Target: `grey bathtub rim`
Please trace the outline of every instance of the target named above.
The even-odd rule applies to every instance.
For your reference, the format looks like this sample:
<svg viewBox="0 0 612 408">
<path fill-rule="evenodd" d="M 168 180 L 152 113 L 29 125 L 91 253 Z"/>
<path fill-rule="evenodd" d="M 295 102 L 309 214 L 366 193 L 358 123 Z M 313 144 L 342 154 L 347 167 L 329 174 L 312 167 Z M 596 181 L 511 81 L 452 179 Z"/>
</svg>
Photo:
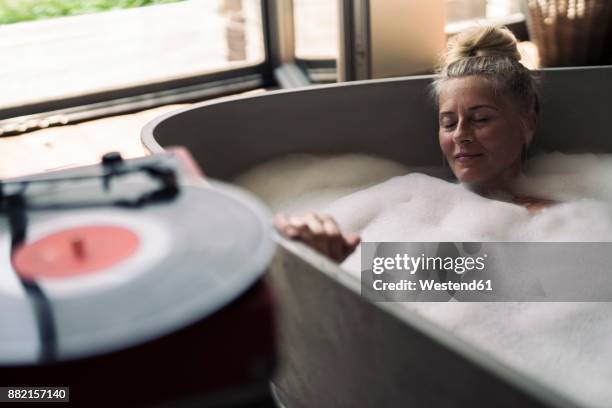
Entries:
<svg viewBox="0 0 612 408">
<path fill-rule="evenodd" d="M 368 84 L 383 83 L 403 82 L 407 80 L 432 79 L 436 78 L 436 75 L 417 75 L 415 76 L 409 76 L 379 79 L 364 80 L 348 82 L 316 85 L 301 88 L 289 89 L 282 89 L 254 94 L 247 94 L 231 95 L 201 102 L 182 108 L 167 112 L 151 120 L 144 125 L 140 133 L 141 143 L 147 153 L 160 153 L 166 150 L 155 140 L 154 134 L 156 127 L 168 118 L 188 111 L 219 104 L 225 104 L 240 100 L 273 97 L 282 94 L 309 92 L 324 89 L 344 87 L 351 87 Z M 602 70 L 611 69 L 612 65 L 607 65 L 603 66 L 571 67 L 545 68 L 533 72 L 545 74 L 547 72 L 577 70 Z"/>
<path fill-rule="evenodd" d="M 406 324 L 415 328 L 426 336 L 474 364 L 530 395 L 547 405 L 558 407 L 580 407 L 584 405 L 564 391 L 550 386 L 532 374 L 520 370 L 503 361 L 489 351 L 481 349 L 438 325 L 414 313 L 407 313 L 399 304 L 392 302 L 374 302 L 374 306 L 385 311 Z M 246 99 L 267 98 L 289 93 L 300 93 L 332 88 L 356 86 L 375 83 L 389 83 L 428 78 L 433 79 L 435 75 L 416 76 L 348 82 L 344 83 L 319 85 L 296 89 L 271 91 L 252 95 L 233 95 L 213 100 L 198 103 L 166 113 L 148 122 L 141 131 L 141 141 L 146 151 L 152 153 L 160 153 L 166 151 L 155 139 L 154 134 L 155 128 L 166 119 L 188 111 L 220 104 L 226 104 Z M 285 238 L 274 232 L 274 238 L 277 244 L 303 260 L 357 295 L 361 296 L 361 285 L 357 278 L 343 271 L 339 265 L 318 253 L 306 245 Z M 612 66 L 599 66 L 595 67 L 577 67 L 549 68 L 539 71 L 545 74 L 549 71 L 610 69 Z"/>
<path fill-rule="evenodd" d="M 414 79 L 435 78 L 435 75 L 422 75 L 418 76 L 390 78 L 373 80 L 366 80 L 341 83 L 317 85 L 293 89 L 282 89 L 271 91 L 263 92 L 259 94 L 245 95 L 231 95 L 211 100 L 200 102 L 187 107 L 177 109 L 163 114 L 146 123 L 140 132 L 141 142 L 146 151 L 153 153 L 160 153 L 166 150 L 155 141 L 154 132 L 157 126 L 168 118 L 192 110 L 214 105 L 230 103 L 236 101 L 248 99 L 265 98 L 283 94 L 310 92 L 325 89 L 343 87 L 348 87 L 362 84 L 381 83 L 403 82 L 407 79 Z"/>
</svg>

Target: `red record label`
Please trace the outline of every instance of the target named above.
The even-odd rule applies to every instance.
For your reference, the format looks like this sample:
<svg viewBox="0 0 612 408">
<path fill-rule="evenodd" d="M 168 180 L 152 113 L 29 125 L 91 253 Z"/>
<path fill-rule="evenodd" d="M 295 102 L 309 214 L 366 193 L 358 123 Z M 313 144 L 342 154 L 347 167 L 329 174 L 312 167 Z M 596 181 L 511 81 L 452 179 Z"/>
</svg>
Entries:
<svg viewBox="0 0 612 408">
<path fill-rule="evenodd" d="M 87 226 L 67 229 L 45 236 L 33 242 L 25 244 L 18 248 L 13 255 L 14 268 L 20 276 L 26 279 L 33 280 L 39 277 L 48 278 L 56 278 L 71 277 L 100 271 L 110 267 L 128 258 L 135 253 L 139 246 L 139 238 L 135 233 L 126 228 L 114 226 Z"/>
</svg>

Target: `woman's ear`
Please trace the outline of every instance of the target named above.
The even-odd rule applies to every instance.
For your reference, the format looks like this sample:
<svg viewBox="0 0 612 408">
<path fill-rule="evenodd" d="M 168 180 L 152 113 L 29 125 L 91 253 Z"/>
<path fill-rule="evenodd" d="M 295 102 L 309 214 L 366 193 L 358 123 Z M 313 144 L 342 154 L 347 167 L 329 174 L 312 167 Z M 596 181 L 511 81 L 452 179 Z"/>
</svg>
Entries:
<svg viewBox="0 0 612 408">
<path fill-rule="evenodd" d="M 523 130 L 523 134 L 524 142 L 528 147 L 532 143 L 535 133 L 537 126 L 537 115 L 533 110 L 526 113 L 521 114 L 521 123 Z"/>
</svg>

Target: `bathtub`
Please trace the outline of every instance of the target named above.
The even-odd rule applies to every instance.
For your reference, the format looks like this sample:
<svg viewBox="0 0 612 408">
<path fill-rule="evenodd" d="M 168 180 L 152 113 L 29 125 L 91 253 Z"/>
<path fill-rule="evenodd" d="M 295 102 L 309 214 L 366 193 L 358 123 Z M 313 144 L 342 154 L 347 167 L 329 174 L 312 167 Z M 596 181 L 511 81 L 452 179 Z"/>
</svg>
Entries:
<svg viewBox="0 0 612 408">
<path fill-rule="evenodd" d="M 359 282 L 340 270 L 339 266 L 301 244 L 278 237 L 279 249 L 267 273 L 278 296 L 281 364 L 273 384 L 279 400 L 287 407 L 483 406 L 526 407 L 552 406 L 567 407 L 579 405 L 572 396 L 546 386 L 537 378 L 523 374 L 432 323 L 410 313 L 393 303 L 369 303 L 361 297 Z M 365 153 L 390 159 L 412 166 L 436 166 L 443 161 L 437 143 L 437 117 L 427 89 L 433 77 L 421 76 L 337 84 L 210 101 L 159 117 L 148 124 L 142 131 L 142 141 L 148 152 L 158 152 L 171 145 L 183 145 L 189 149 L 208 177 L 229 181 L 257 164 L 292 153 L 334 154 Z M 549 69 L 542 72 L 543 110 L 535 142 L 537 148 L 545 151 L 580 152 L 612 152 L 612 132 L 608 125 L 611 116 L 612 66 L 602 67 Z"/>
</svg>

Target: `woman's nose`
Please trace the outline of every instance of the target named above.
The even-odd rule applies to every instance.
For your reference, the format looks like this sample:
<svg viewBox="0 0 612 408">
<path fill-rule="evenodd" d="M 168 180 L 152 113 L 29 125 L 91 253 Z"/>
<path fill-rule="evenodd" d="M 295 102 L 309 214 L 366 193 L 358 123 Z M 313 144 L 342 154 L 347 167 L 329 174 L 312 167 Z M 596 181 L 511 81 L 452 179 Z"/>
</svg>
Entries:
<svg viewBox="0 0 612 408">
<path fill-rule="evenodd" d="M 473 138 L 472 129 L 468 122 L 461 119 L 457 124 L 453 137 L 453 141 L 457 144 L 464 144 L 472 142 Z"/>
</svg>

